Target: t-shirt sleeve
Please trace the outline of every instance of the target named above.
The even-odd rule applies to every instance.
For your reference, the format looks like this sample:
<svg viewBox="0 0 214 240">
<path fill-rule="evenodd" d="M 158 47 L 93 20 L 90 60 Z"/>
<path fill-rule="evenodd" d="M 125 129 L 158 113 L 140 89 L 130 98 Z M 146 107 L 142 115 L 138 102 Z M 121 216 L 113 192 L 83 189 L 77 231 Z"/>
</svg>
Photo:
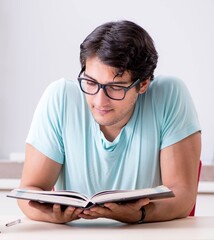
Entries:
<svg viewBox="0 0 214 240">
<path fill-rule="evenodd" d="M 64 159 L 64 148 L 62 135 L 63 121 L 63 113 L 64 93 L 63 95 L 65 82 L 63 79 L 54 82 L 48 86 L 41 98 L 39 102 L 35 111 L 29 132 L 27 137 L 26 142 L 30 144 L 42 153 L 53 160 L 61 164 L 63 163 Z"/>
<path fill-rule="evenodd" d="M 159 111 L 159 119 L 161 119 L 161 149 L 162 149 L 170 145 L 174 144 L 196 132 L 201 130 L 196 110 L 191 96 L 184 82 L 179 79 L 175 78 L 164 78 L 166 79 L 160 80 L 161 86 L 156 93 L 158 97 L 157 106 L 162 111 Z"/>
</svg>

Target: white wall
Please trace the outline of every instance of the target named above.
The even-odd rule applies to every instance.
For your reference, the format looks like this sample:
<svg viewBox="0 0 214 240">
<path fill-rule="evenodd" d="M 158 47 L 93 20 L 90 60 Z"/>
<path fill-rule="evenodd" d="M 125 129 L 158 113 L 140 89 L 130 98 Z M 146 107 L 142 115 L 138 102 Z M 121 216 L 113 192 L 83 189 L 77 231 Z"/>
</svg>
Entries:
<svg viewBox="0 0 214 240">
<path fill-rule="evenodd" d="M 36 104 L 45 88 L 49 83 L 61 77 L 76 78 L 80 69 L 79 62 L 79 45 L 87 35 L 98 25 L 107 21 L 125 19 L 132 20 L 143 26 L 153 37 L 160 57 L 156 74 L 171 74 L 181 77 L 186 83 L 194 99 L 203 131 L 203 146 L 202 159 L 207 163 L 214 163 L 214 112 L 213 108 L 214 98 L 213 94 L 214 88 L 213 78 L 214 30 L 213 24 L 214 20 L 214 0 L 206 0 L 110 0 L 106 1 L 94 0 L 87 1 L 71 0 L 0 0 L 0 158 L 8 158 L 10 152 L 23 152 L 25 140 Z"/>
</svg>

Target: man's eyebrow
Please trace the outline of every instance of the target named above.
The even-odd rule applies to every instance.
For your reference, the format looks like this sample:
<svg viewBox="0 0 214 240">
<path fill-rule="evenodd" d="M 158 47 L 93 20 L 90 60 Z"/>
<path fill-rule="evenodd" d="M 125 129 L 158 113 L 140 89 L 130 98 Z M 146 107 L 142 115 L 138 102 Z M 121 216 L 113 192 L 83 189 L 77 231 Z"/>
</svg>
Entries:
<svg viewBox="0 0 214 240">
<path fill-rule="evenodd" d="M 97 81 L 97 80 L 90 76 L 84 72 L 84 76 L 91 79 L 92 80 Z"/>
<path fill-rule="evenodd" d="M 113 85 L 126 84 L 130 82 L 128 81 L 123 80 L 125 81 L 119 81 L 117 82 L 113 81 L 106 84 Z M 84 76 L 94 81 L 98 82 L 98 81 L 89 75 L 85 73 L 84 72 Z"/>
</svg>

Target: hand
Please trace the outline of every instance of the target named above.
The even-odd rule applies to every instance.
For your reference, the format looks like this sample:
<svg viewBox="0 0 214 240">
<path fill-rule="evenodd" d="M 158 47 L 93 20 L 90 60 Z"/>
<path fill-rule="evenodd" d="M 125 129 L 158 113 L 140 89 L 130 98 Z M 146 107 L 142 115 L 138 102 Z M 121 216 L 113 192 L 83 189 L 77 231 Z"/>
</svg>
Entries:
<svg viewBox="0 0 214 240">
<path fill-rule="evenodd" d="M 55 223 L 65 223 L 76 220 L 80 218 L 79 216 L 83 209 L 79 208 L 74 208 L 76 207 L 69 206 L 63 210 L 59 204 L 49 204 L 41 203 L 34 201 L 29 201 L 29 205 L 34 208 L 40 211 L 42 216 L 41 216 L 43 221 L 45 221 Z"/>
<path fill-rule="evenodd" d="M 99 206 L 95 206 L 89 209 L 84 210 L 83 212 L 79 214 L 80 219 L 81 218 L 87 219 L 106 218 L 113 219 L 119 221 L 127 223 L 134 223 L 138 222 L 141 218 L 142 214 L 141 210 L 140 210 L 142 206 L 149 204 L 149 199 L 141 199 L 135 202 L 123 204 L 112 203 L 108 203 L 104 204 L 104 207 Z"/>
</svg>

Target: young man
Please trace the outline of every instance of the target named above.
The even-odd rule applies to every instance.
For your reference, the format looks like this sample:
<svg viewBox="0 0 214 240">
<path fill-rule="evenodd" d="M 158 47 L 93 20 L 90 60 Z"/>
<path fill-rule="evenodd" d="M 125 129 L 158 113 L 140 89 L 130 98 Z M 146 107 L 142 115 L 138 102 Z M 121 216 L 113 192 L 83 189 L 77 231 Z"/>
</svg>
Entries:
<svg viewBox="0 0 214 240">
<path fill-rule="evenodd" d="M 197 178 L 201 147 L 200 142 L 200 128 L 196 112 L 190 95 L 183 82 L 173 77 L 158 77 L 153 80 L 153 73 L 156 66 L 158 57 L 152 39 L 144 29 L 132 22 L 126 21 L 119 21 L 104 24 L 95 29 L 81 44 L 80 53 L 81 70 L 77 81 L 70 81 L 62 79 L 51 84 L 46 90 L 37 107 L 27 139 L 26 150 L 26 156 L 21 183 L 22 188 L 45 190 L 53 189 L 61 172 L 63 177 L 63 188 L 91 195 L 99 191 L 107 189 L 135 189 L 155 186 L 163 184 L 174 190 L 175 198 L 151 202 L 147 199 L 125 204 L 107 203 L 102 207 L 98 206 L 85 210 L 69 206 L 64 212 L 58 204 L 51 205 L 19 200 L 19 205 L 25 214 L 32 219 L 57 223 L 64 223 L 81 218 L 90 219 L 104 217 L 128 223 L 162 221 L 185 217 L 189 214 L 194 205 L 197 191 Z"/>
</svg>

